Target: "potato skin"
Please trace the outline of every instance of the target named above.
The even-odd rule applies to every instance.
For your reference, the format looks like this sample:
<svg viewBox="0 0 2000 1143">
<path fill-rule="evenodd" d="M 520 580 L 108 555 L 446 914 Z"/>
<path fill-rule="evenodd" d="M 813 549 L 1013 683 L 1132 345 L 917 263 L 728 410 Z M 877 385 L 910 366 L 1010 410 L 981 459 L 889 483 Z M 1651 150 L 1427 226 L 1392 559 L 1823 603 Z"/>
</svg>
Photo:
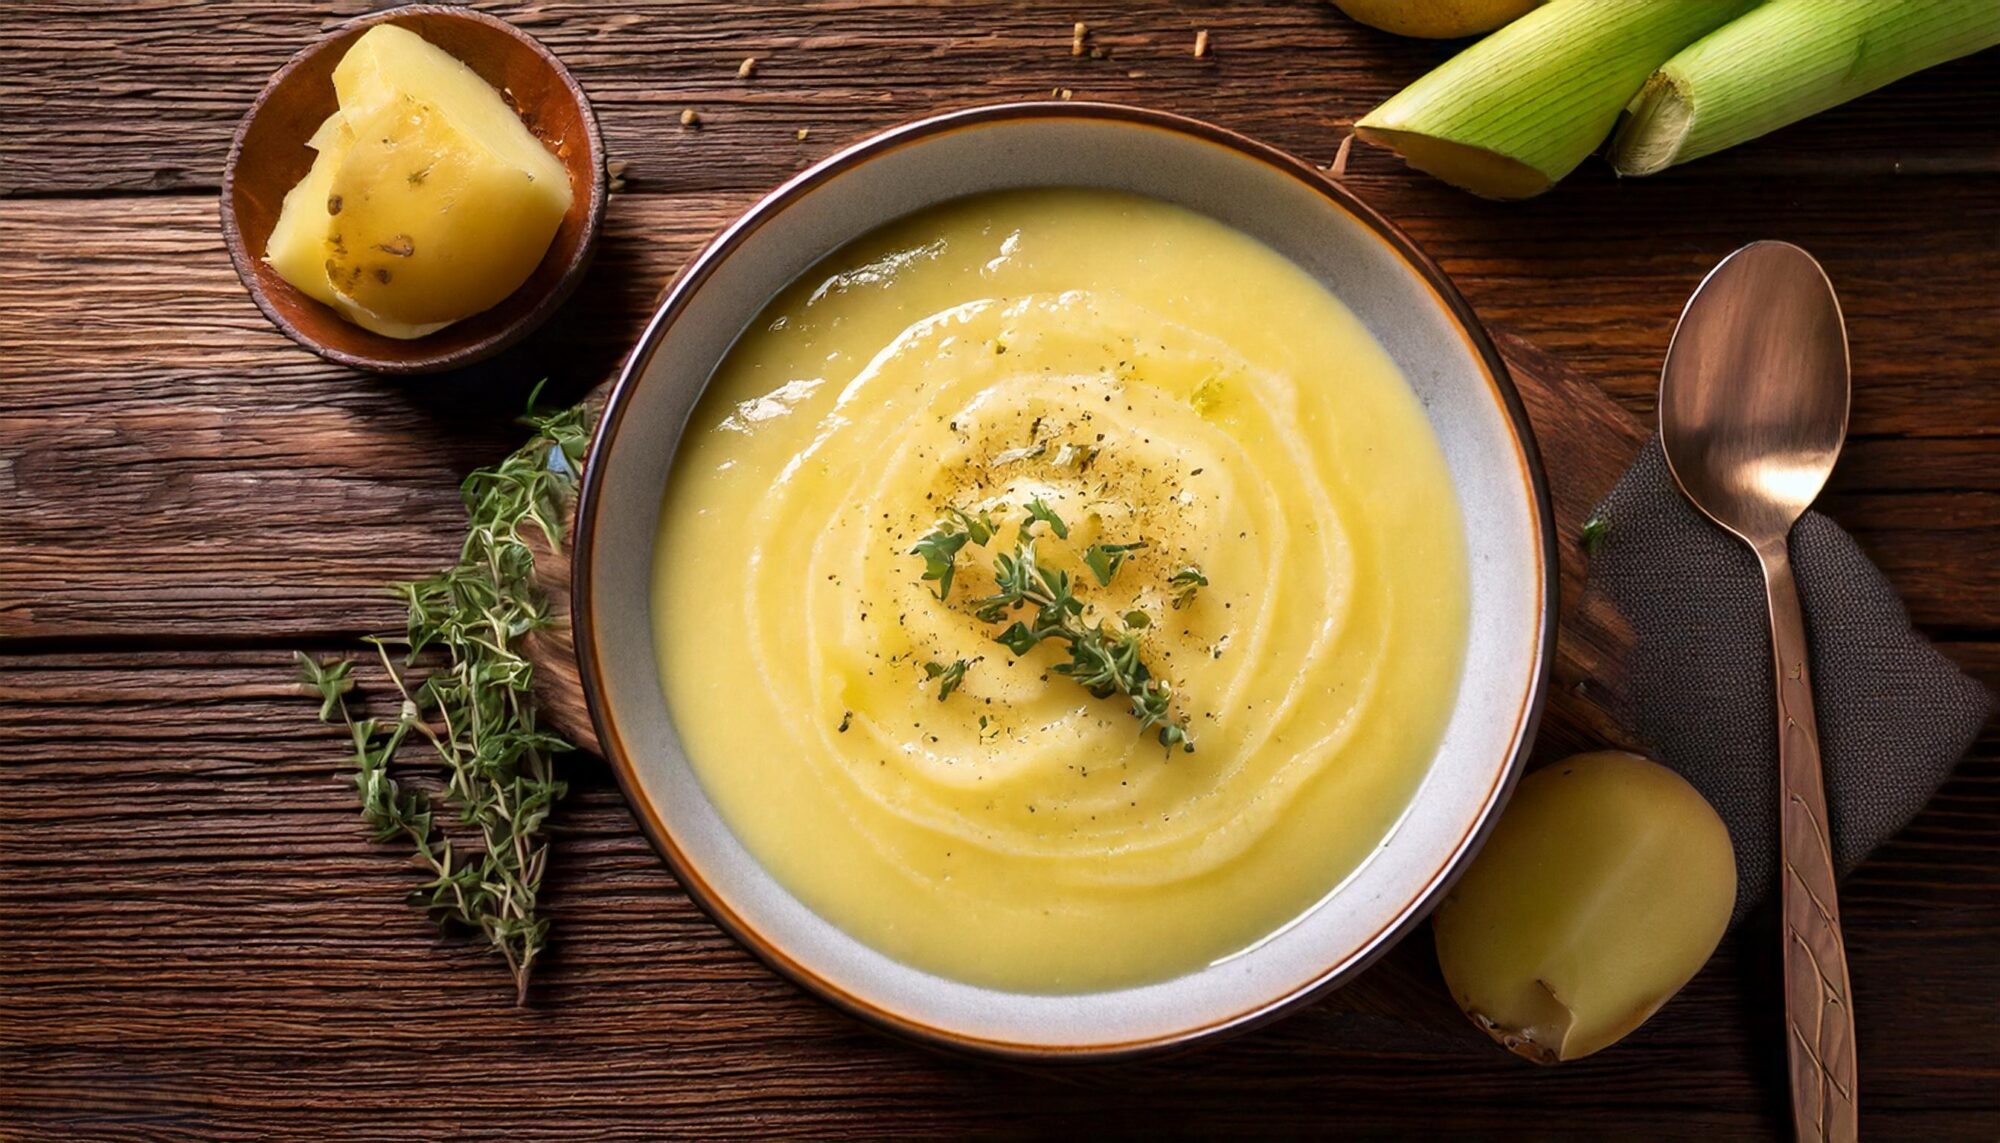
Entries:
<svg viewBox="0 0 2000 1143">
<path fill-rule="evenodd" d="M 1532 773 L 1522 781 L 1487 844 L 1433 917 L 1440 967 L 1456 1001 L 1474 1022 L 1514 1053 L 1545 1065 L 1575 1059 L 1605 1048 L 1641 1025 L 1704 966 L 1725 931 L 1738 885 L 1727 829 L 1703 797 L 1673 771 L 1636 755 L 1609 751 L 1575 756 Z"/>
</svg>

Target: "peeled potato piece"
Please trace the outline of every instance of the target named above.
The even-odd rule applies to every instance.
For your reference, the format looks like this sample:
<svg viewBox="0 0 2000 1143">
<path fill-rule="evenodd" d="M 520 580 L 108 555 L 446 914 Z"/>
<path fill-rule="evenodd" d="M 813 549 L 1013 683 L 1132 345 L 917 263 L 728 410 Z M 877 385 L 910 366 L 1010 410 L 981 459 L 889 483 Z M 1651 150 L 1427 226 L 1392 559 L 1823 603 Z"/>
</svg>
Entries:
<svg viewBox="0 0 2000 1143">
<path fill-rule="evenodd" d="M 327 198 L 335 174 L 353 138 L 338 110 L 325 120 L 307 145 L 319 153 L 306 176 L 288 192 L 267 243 L 265 260 L 281 277 L 323 304 L 337 304 L 326 270 Z"/>
<path fill-rule="evenodd" d="M 558 203 L 557 214 L 567 209 L 570 197 L 569 178 L 560 160 L 531 133 L 502 95 L 460 60 L 404 28 L 384 23 L 368 30 L 343 56 L 332 76 L 340 106 L 351 122 L 359 123 L 396 104 L 412 101 L 429 105 L 461 132 L 480 141 L 498 162 L 523 170 L 539 193 Z"/>
<path fill-rule="evenodd" d="M 456 58 L 401 27 L 380 24 L 364 33 L 344 55 L 332 77 L 341 109 L 324 122 L 310 143 L 319 153 L 309 173 L 288 193 L 266 249 L 266 260 L 288 282 L 365 328 L 395 338 L 419 338 L 496 304 L 525 282 L 543 258 L 573 198 L 563 163 L 532 135 L 502 95 Z"/>
<path fill-rule="evenodd" d="M 1485 847 L 1434 916 L 1435 941 L 1444 977 L 1460 1007 L 1504 1047 L 1536 1063 L 1551 1064 L 1591 1055 L 1634 1031 L 1701 969 L 1722 937 L 1735 899 L 1736 872 L 1728 831 L 1707 801 L 1673 771 L 1634 754 L 1603 752 L 1575 756 L 1525 777 Z"/>
<path fill-rule="evenodd" d="M 330 183 L 326 271 L 339 304 L 357 323 L 391 336 L 413 336 L 490 307 L 514 292 L 539 264 L 563 216 L 568 200 L 544 192 L 529 173 L 496 157 L 492 151 L 430 105 L 407 98 L 389 103 L 365 120 L 350 120 L 355 138 Z"/>
</svg>

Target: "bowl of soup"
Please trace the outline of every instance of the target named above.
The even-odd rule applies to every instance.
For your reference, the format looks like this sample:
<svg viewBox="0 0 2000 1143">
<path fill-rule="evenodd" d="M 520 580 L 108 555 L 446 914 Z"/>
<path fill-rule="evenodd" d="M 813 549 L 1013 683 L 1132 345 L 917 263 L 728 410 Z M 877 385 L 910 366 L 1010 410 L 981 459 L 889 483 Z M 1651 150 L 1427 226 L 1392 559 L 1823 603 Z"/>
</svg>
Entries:
<svg viewBox="0 0 2000 1143">
<path fill-rule="evenodd" d="M 1154 111 L 1066 102 L 986 107 L 934 117 L 867 140 L 802 173 L 717 236 L 670 286 L 603 413 L 585 475 L 577 528 L 573 615 L 586 693 L 601 741 L 641 824 L 693 898 L 744 945 L 806 989 L 873 1023 L 938 1045 L 1023 1059 L 1105 1059 L 1182 1046 L 1261 1022 L 1351 978 L 1423 918 L 1497 816 L 1532 738 L 1554 632 L 1550 511 L 1528 423 L 1504 367 L 1463 299 L 1403 234 L 1312 167 L 1226 130 Z"/>
</svg>

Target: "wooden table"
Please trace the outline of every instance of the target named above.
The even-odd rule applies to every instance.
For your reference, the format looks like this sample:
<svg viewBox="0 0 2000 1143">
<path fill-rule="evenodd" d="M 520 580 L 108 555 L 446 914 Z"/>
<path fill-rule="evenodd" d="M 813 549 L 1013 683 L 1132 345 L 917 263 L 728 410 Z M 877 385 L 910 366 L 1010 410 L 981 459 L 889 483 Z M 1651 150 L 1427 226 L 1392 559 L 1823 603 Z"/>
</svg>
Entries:
<svg viewBox="0 0 2000 1143">
<path fill-rule="evenodd" d="M 328 366 L 273 331 L 236 283 L 218 235 L 215 189 L 233 125 L 267 75 L 310 38 L 367 5 L 241 0 L 152 0 L 118 5 L 3 0 L 0 13 L 0 833 L 0 1136 L 525 1135 L 583 1138 L 917 1132 L 1404 1132 L 1762 1136 L 1785 1129 L 1772 931 L 1751 924 L 1671 1006 L 1625 1044 L 1584 1063 L 1542 1071 L 1506 1057 L 1457 1021 L 1420 935 L 1357 985 L 1275 1027 L 1182 1059 L 1086 1072 L 1030 1072 L 943 1058 L 863 1030 L 773 977 L 696 913 L 642 839 L 601 763 L 574 762 L 548 894 L 558 939 L 525 1010 L 486 953 L 433 931 L 401 898 L 414 879 L 394 848 L 366 842 L 341 773 L 342 743 L 289 688 L 292 648 L 339 652 L 400 619 L 378 584 L 440 567 L 458 545 L 457 479 L 516 439 L 507 422 L 535 377 L 577 394 L 616 368 L 662 283 L 701 238 L 786 174 L 864 133 L 944 107 L 1071 91 L 1206 116 L 1324 163 L 1350 121 L 1449 50 L 1355 27 L 1323 3 L 662 3 L 493 3 L 563 56 L 595 99 L 620 178 L 596 271 L 561 320 L 522 351 L 471 376 L 394 383 Z M 1746 239 L 1789 238 L 1824 258 L 1848 308 L 1856 379 L 1852 441 L 1825 504 L 1895 581 L 1923 629 L 1990 686 L 2000 670 L 2000 60 L 1991 54 L 1950 65 L 1761 142 L 1652 180 L 1619 183 L 1595 164 L 1540 201 L 1510 207 L 1474 201 L 1361 149 L 1349 181 L 1437 256 L 1488 322 L 1561 357 L 1643 416 L 1677 309 L 1706 267 Z M 1990 731 L 1931 808 L 1846 883 L 1866 1129 L 1877 1138 L 2000 1138 L 2000 735 Z M 1070 56 L 1075 19 L 1109 58 Z"/>
</svg>

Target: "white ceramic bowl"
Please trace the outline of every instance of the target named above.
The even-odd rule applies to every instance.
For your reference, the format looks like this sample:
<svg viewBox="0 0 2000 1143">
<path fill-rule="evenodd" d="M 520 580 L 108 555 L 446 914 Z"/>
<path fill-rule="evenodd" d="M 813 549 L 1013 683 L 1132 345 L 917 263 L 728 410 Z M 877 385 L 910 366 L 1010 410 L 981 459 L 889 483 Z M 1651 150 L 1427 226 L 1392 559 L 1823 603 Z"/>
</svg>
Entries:
<svg viewBox="0 0 2000 1143">
<path fill-rule="evenodd" d="M 1548 501 L 1527 420 L 1502 363 L 1461 296 L 1404 235 L 1310 166 L 1236 134 L 1181 117 L 1117 106 L 1061 102 L 1006 105 L 945 114 L 887 132 L 829 158 L 775 191 L 714 239 L 675 280 L 634 352 L 603 416 L 584 477 L 572 606 L 583 680 L 600 739 L 639 820 L 689 892 L 727 931 L 800 985 L 862 1018 L 933 1043 L 984 1053 L 1040 1059 L 1120 1057 L 1189 1043 L 1256 1024 L 1352 977 L 1418 923 L 1477 847 L 1508 794 L 1533 735 L 1554 636 L 1554 554 Z M 1090 185 L 1136 192 L 1203 212 L 1261 240 L 1312 273 L 1361 318 L 1414 387 L 1443 446 L 1466 522 L 1472 607 L 1464 674 L 1443 740 L 1414 800 L 1376 854 L 1307 914 L 1246 952 L 1169 982 L 1081 995 L 1026 995 L 977 987 L 914 969 L 866 946 L 803 906 L 745 850 L 711 804 L 682 750 L 658 677 L 648 614 L 655 522 L 682 428 L 717 364 L 769 299 L 829 252 L 893 219 L 948 199 L 998 188 Z"/>
</svg>

